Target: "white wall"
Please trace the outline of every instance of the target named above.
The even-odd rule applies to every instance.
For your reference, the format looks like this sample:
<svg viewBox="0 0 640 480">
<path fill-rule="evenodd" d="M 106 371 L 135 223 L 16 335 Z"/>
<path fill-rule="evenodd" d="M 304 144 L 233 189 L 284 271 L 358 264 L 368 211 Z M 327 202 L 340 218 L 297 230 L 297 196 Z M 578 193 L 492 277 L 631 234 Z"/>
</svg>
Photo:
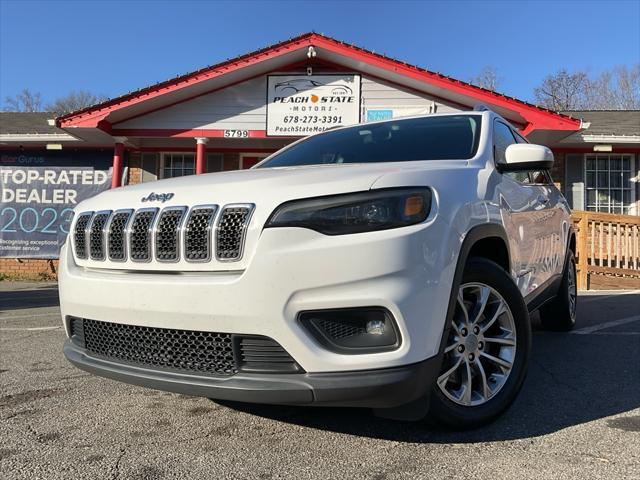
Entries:
<svg viewBox="0 0 640 480">
<path fill-rule="evenodd" d="M 115 128 L 142 129 L 227 129 L 260 130 L 266 129 L 266 76 L 257 78 L 142 116 L 116 124 Z M 412 115 L 432 112 L 435 108 L 439 112 L 459 111 L 460 109 L 446 104 L 427 95 L 414 92 L 374 79 L 362 75 L 361 102 L 361 119 L 366 121 L 366 109 L 394 109 L 394 116 Z"/>
</svg>

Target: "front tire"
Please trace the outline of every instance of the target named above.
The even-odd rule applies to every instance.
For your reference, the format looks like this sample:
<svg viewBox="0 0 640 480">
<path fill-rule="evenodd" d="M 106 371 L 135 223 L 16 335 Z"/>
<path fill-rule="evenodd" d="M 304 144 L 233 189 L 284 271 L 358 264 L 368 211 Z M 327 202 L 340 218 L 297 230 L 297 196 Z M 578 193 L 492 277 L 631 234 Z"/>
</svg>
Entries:
<svg viewBox="0 0 640 480">
<path fill-rule="evenodd" d="M 452 428 L 461 429 L 475 428 L 492 421 L 510 406 L 516 397 L 525 378 L 531 353 L 531 329 L 528 311 L 521 293 L 506 271 L 494 262 L 480 258 L 472 258 L 466 265 L 457 295 L 456 306 L 444 346 L 443 363 L 432 392 L 430 412 L 436 420 Z"/>
</svg>

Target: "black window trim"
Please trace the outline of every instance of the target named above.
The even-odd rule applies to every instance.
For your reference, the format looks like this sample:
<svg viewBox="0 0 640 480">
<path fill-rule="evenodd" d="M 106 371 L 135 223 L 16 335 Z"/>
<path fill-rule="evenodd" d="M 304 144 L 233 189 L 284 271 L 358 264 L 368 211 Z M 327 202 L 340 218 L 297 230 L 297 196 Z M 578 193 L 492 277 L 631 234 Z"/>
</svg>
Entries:
<svg viewBox="0 0 640 480">
<path fill-rule="evenodd" d="M 493 124 L 492 129 L 493 127 L 492 134 L 492 148 L 494 165 L 497 170 L 498 164 L 496 157 L 496 144 L 495 140 L 496 126 L 497 124 L 501 124 L 507 128 L 511 134 L 514 141 L 514 145 L 518 143 L 515 137 L 513 130 L 510 125 L 506 123 L 499 118 L 495 118 Z"/>
</svg>

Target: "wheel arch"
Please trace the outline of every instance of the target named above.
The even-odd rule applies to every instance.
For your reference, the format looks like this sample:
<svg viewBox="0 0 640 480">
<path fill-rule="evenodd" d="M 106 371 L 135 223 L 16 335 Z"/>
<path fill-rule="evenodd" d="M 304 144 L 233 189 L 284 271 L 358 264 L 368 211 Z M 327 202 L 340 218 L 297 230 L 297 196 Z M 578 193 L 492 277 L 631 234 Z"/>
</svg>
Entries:
<svg viewBox="0 0 640 480">
<path fill-rule="evenodd" d="M 448 334 L 449 325 L 455 309 L 455 304 L 457 296 L 457 291 L 461 282 L 465 266 L 472 254 L 488 252 L 503 263 L 495 262 L 503 267 L 508 274 L 511 275 L 511 258 L 508 239 L 506 232 L 502 226 L 497 224 L 482 224 L 472 227 L 466 234 L 460 248 L 456 265 L 445 322 L 439 353 L 441 356 L 445 346 L 444 344 Z M 504 249 L 498 252 L 489 252 L 489 247 L 498 245 L 501 243 Z M 485 258 L 492 260 L 491 256 Z"/>
<path fill-rule="evenodd" d="M 511 264 L 508 243 L 505 238 L 499 235 L 496 235 L 496 232 L 491 232 L 490 236 L 482 236 L 476 239 L 472 239 L 472 243 L 468 252 L 467 259 L 473 257 L 481 257 L 493 261 L 502 267 L 505 271 L 510 272 L 511 270 Z"/>
</svg>

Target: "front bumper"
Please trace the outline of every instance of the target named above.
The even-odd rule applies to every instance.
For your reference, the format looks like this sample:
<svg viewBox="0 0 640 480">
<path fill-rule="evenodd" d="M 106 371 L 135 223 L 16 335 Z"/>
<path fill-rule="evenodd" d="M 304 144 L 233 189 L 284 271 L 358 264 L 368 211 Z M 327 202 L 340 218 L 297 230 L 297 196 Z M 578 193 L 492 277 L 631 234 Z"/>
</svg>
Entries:
<svg viewBox="0 0 640 480">
<path fill-rule="evenodd" d="M 394 408 L 416 400 L 429 390 L 441 365 L 439 356 L 414 364 L 395 368 L 325 373 L 281 374 L 255 374 L 241 373 L 228 377 L 211 377 L 160 371 L 112 362 L 91 356 L 83 349 L 67 340 L 64 346 L 64 356 L 77 367 L 94 374 L 132 384 L 155 389 L 222 400 L 269 404 L 335 406 L 377 408 Z"/>
<path fill-rule="evenodd" d="M 179 266 L 167 265 L 165 271 L 130 271 L 83 267 L 76 264 L 67 245 L 61 251 L 59 274 L 60 299 L 63 318 L 69 316 L 137 326 L 265 336 L 277 341 L 308 374 L 388 369 L 415 364 L 437 355 L 443 331 L 455 268 L 459 240 L 446 222 L 437 217 L 425 223 L 403 228 L 355 235 L 327 236 L 309 230 L 294 228 L 265 229 L 250 252 L 246 270 L 181 272 Z M 375 353 L 343 354 L 330 351 L 313 338 L 298 318 L 299 312 L 353 307 L 381 307 L 389 311 L 396 321 L 401 344 L 395 350 Z"/>
</svg>

